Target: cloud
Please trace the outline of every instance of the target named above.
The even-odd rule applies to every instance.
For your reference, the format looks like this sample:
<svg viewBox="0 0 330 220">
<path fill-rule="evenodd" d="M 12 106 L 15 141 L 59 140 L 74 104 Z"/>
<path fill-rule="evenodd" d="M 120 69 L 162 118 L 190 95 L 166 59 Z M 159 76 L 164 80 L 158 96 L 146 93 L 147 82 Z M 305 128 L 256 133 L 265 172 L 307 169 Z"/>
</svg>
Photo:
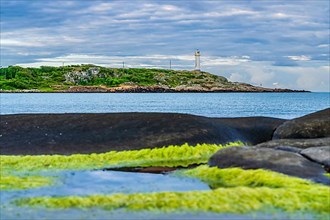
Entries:
<svg viewBox="0 0 330 220">
<path fill-rule="evenodd" d="M 88 54 L 69 54 L 69 55 L 50 58 L 37 58 L 37 62 L 31 63 L 22 63 L 17 65 L 28 67 L 35 67 L 48 65 L 52 65 L 61 66 L 64 61 L 67 65 L 76 64 L 84 64 L 88 63 L 106 66 L 121 66 L 123 61 L 124 62 L 131 67 L 151 66 L 162 68 L 167 67 L 170 60 L 173 62 L 173 67 L 176 63 L 181 65 L 175 65 L 181 69 L 193 67 L 195 58 L 193 54 L 169 55 L 154 54 L 142 56 L 120 55 L 122 56 L 107 56 Z M 249 62 L 249 56 L 235 57 L 223 57 L 221 58 L 209 56 L 203 56 L 202 63 L 203 67 L 222 66 L 232 66 L 239 65 L 246 62 Z"/>
<path fill-rule="evenodd" d="M 311 60 L 311 57 L 309 56 L 302 55 L 300 56 L 287 56 L 290 60 L 297 61 L 307 61 Z"/>
<path fill-rule="evenodd" d="M 35 41 L 21 41 L 18 39 L 1 39 L 1 46 L 4 47 L 35 47 L 42 47 L 43 45 L 42 43 Z"/>
<path fill-rule="evenodd" d="M 92 6 L 87 9 L 87 11 L 92 12 L 106 12 L 114 8 L 114 4 L 113 3 L 103 2 L 104 3 L 97 4 Z"/>
<path fill-rule="evenodd" d="M 330 47 L 330 45 L 328 44 L 321 44 L 316 47 L 321 48 L 326 48 Z"/>
<path fill-rule="evenodd" d="M 229 57 L 218 57 L 220 58 L 214 57 L 207 57 L 203 58 L 204 60 L 202 63 L 203 65 L 208 66 L 220 66 L 227 65 L 232 66 L 239 65 L 243 63 L 248 62 L 250 61 L 249 56 L 235 57 L 237 56 L 233 56 Z"/>
<path fill-rule="evenodd" d="M 274 82 L 279 82 L 278 86 L 288 86 L 299 89 L 303 83 L 297 80 L 297 73 L 287 72 L 289 67 L 298 70 L 302 67 L 307 68 L 317 68 L 328 65 L 329 55 L 328 20 L 329 8 L 329 1 L 305 1 L 297 7 L 297 1 L 182 1 L 162 0 L 116 1 L 96 0 L 98 1 L 54 0 L 52 1 L 7 1 L 1 8 L 1 49 L 5 55 L 1 60 L 1 65 L 9 65 L 29 63 L 50 64 L 61 63 L 60 59 L 67 59 L 71 62 L 78 62 L 104 64 L 115 63 L 119 66 L 123 59 L 129 65 L 167 68 L 169 59 L 173 60 L 173 67 L 180 69 L 184 68 L 193 69 L 193 52 L 198 47 L 202 53 L 202 64 L 204 69 L 236 80 L 241 76 L 242 80 L 251 83 L 259 82 L 272 87 Z M 315 72 L 315 78 L 325 76 Z M 285 78 L 286 82 L 277 79 Z"/>
<path fill-rule="evenodd" d="M 325 71 L 322 71 L 322 68 L 317 68 L 315 69 L 307 69 L 307 71 L 304 71 L 300 72 L 298 79 L 296 81 L 297 84 L 300 89 L 312 90 L 317 91 L 330 91 L 330 79 L 329 81 L 330 75 L 329 70 Z M 315 71 L 318 71 L 318 77 L 315 77 Z"/>
<path fill-rule="evenodd" d="M 245 83 L 248 79 L 247 77 L 240 73 L 238 73 L 234 72 L 236 73 L 231 73 L 229 78 L 228 79 L 233 82 L 244 82 L 245 80 Z"/>
</svg>

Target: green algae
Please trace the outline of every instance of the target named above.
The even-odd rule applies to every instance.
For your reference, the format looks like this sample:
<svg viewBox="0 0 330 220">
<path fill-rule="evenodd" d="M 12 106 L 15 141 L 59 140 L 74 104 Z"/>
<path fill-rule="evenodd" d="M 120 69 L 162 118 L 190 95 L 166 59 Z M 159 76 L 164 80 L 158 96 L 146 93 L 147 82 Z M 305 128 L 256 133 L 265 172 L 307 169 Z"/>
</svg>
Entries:
<svg viewBox="0 0 330 220">
<path fill-rule="evenodd" d="M 234 187 L 238 186 L 257 187 L 284 188 L 293 188 L 310 187 L 317 185 L 311 181 L 295 177 L 288 176 L 277 172 L 260 169 L 250 170 L 244 170 L 240 168 L 232 168 L 220 169 L 216 167 L 210 167 L 206 165 L 202 165 L 193 169 L 178 171 L 174 175 L 193 177 L 198 178 L 205 182 L 213 188 L 224 187 Z"/>
<path fill-rule="evenodd" d="M 329 196 L 327 187 L 311 188 L 303 190 L 291 188 L 281 188 L 273 189 L 266 187 L 255 188 L 245 187 L 234 187 L 232 188 L 219 188 L 215 190 L 209 191 L 173 192 L 148 193 L 126 194 L 102 195 L 96 195 L 81 197 L 77 196 L 59 197 L 46 197 L 26 198 L 15 201 L 17 205 L 26 206 L 40 206 L 50 208 L 88 208 L 97 207 L 109 210 L 113 209 L 124 208 L 131 210 L 185 211 L 202 211 L 224 213 L 249 213 L 257 211 L 261 212 L 270 209 L 277 209 L 286 212 L 294 213 L 295 212 L 307 212 L 325 215 L 330 213 L 328 202 Z"/>
<path fill-rule="evenodd" d="M 179 146 L 174 146 L 172 145 L 167 147 L 117 152 L 113 151 L 105 153 L 95 154 L 76 154 L 68 156 L 62 155 L 50 155 L 28 156 L 10 156 L 0 155 L 1 165 L 1 170 L 4 171 L 20 170 L 29 171 L 41 170 L 60 169 L 74 170 L 93 169 L 97 169 L 111 167 L 140 166 L 140 167 L 157 166 L 163 166 L 172 167 L 181 166 L 186 167 L 192 164 L 206 163 L 210 156 L 220 149 L 227 147 L 244 145 L 241 141 L 224 145 L 206 144 L 199 144 L 195 146 L 190 146 L 186 144 Z"/>
<path fill-rule="evenodd" d="M 22 190 L 31 188 L 35 188 L 52 185 L 53 183 L 53 179 L 49 177 L 37 176 L 23 176 L 23 177 L 8 175 L 1 175 L 0 180 L 0 190 Z"/>
<path fill-rule="evenodd" d="M 0 181 L 0 190 L 21 189 L 34 188 L 51 184 L 52 180 L 48 177 L 33 176 L 21 177 L 32 172 L 46 170 L 82 170 L 99 169 L 111 167 L 140 166 L 140 167 L 157 166 L 165 166 L 172 167 L 181 166 L 186 167 L 192 164 L 206 163 L 210 156 L 220 149 L 227 147 L 244 145 L 241 141 L 224 145 L 206 144 L 199 144 L 195 146 L 190 146 L 186 144 L 179 146 L 169 146 L 160 148 L 125 151 L 118 152 L 114 151 L 97 154 L 76 154 L 68 156 L 62 155 L 49 155 L 27 156 L 10 156 L 0 155 L 1 170 L 0 171 L 1 176 Z"/>
<path fill-rule="evenodd" d="M 245 214 L 255 212 L 266 212 L 269 210 L 277 210 L 281 212 L 292 213 L 305 213 L 314 214 L 321 218 L 330 214 L 330 188 L 326 186 L 309 181 L 266 170 L 245 170 L 237 168 L 220 169 L 203 165 L 196 168 L 182 171 L 178 171 L 173 175 L 180 175 L 199 178 L 204 181 L 212 185 L 216 189 L 206 191 L 172 192 L 145 193 L 102 195 L 54 197 L 46 197 L 24 198 L 16 201 L 16 204 L 22 206 L 40 206 L 50 208 L 90 208 L 95 207 L 109 210 L 122 208 L 135 211 L 149 210 L 166 211 L 201 211 L 223 213 L 238 213 Z"/>
</svg>

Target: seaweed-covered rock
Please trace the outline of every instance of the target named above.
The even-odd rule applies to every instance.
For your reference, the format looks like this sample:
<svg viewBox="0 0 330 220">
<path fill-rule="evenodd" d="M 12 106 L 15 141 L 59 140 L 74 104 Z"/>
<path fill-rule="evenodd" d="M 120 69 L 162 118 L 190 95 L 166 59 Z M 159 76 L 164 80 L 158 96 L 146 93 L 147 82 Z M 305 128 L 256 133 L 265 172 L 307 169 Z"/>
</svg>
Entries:
<svg viewBox="0 0 330 220">
<path fill-rule="evenodd" d="M 322 182 L 320 183 L 330 184 L 330 179 L 324 176 L 324 170 L 322 166 L 316 163 L 312 162 L 300 155 L 295 153 L 267 148 L 243 147 L 233 147 L 220 150 L 211 157 L 208 162 L 210 166 L 215 166 L 220 168 L 239 167 L 245 169 L 265 169 L 274 171 L 289 175 L 312 180 L 316 182 Z"/>
<path fill-rule="evenodd" d="M 273 139 L 289 139 L 293 138 L 297 139 L 302 138 L 317 138 L 330 137 L 330 108 L 325 109 L 305 116 L 288 121 L 279 126 L 274 132 Z"/>
<path fill-rule="evenodd" d="M 276 148 L 284 146 L 290 147 L 294 147 L 300 149 L 304 149 L 312 147 L 326 146 L 330 146 L 330 137 L 326 137 L 328 138 L 321 138 L 301 139 L 283 139 L 273 140 L 255 145 L 255 147 L 259 147 Z"/>
<path fill-rule="evenodd" d="M 313 161 L 314 161 L 323 165 L 328 169 L 330 169 L 330 146 L 321 146 L 323 147 L 318 147 L 308 148 L 301 151 L 300 154 L 301 154 L 307 158 L 308 158 Z"/>
</svg>

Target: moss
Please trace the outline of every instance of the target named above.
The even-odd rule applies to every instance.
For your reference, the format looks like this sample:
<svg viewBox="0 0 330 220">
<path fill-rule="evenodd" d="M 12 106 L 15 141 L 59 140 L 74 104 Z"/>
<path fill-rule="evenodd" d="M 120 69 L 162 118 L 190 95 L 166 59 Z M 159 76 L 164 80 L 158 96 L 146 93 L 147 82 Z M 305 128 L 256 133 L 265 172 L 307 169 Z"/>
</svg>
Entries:
<svg viewBox="0 0 330 220">
<path fill-rule="evenodd" d="M 22 177 L 2 174 L 0 178 L 0 190 L 19 190 L 23 189 L 34 188 L 51 185 L 53 183 L 53 179 L 49 177 L 35 176 L 26 176 Z"/>
<path fill-rule="evenodd" d="M 293 177 L 288 176 L 280 173 L 265 170 L 261 169 L 251 170 L 244 170 L 240 168 L 234 168 L 220 169 L 216 167 L 210 167 L 206 165 L 203 165 L 196 168 L 182 171 L 177 171 L 176 175 L 195 177 L 200 179 L 208 184 L 213 188 L 224 187 L 234 187 L 238 186 L 257 187 L 284 188 L 308 187 L 316 185 L 312 182 L 304 179 Z"/>
<path fill-rule="evenodd" d="M 154 166 L 166 166 L 170 167 L 181 166 L 188 166 L 192 164 L 205 163 L 207 162 L 210 156 L 220 149 L 226 147 L 244 145 L 240 142 L 236 142 L 225 145 L 199 144 L 195 146 L 190 146 L 186 144 L 179 146 L 171 146 L 159 148 L 127 151 L 123 151 L 119 152 L 113 151 L 107 153 L 95 154 L 77 154 L 68 156 L 60 155 L 21 156 L 7 156 L 1 155 L 0 158 L 2 171 L 22 170 L 27 171 L 38 170 L 61 169 L 73 169 L 77 170 L 82 169 L 98 169 L 108 167 L 114 167 L 137 166 L 143 167 Z"/>
<path fill-rule="evenodd" d="M 123 194 L 105 195 L 97 195 L 82 197 L 73 196 L 65 197 L 48 197 L 26 198 L 16 201 L 16 205 L 41 206 L 51 208 L 88 208 L 97 207 L 105 209 L 112 209 L 125 208 L 129 210 L 149 210 L 172 211 L 208 211 L 222 213 L 249 213 L 257 211 L 261 212 L 271 209 L 278 209 L 289 213 L 302 212 L 308 212 L 326 215 L 330 212 L 328 204 L 329 192 L 327 187 L 313 187 L 303 190 L 292 188 L 289 189 L 285 188 L 272 189 L 267 187 L 254 188 L 244 187 L 235 187 L 233 188 L 221 188 L 211 191 L 177 192 L 172 192 L 150 193 L 145 194 L 141 193 L 127 195 Z"/>
</svg>

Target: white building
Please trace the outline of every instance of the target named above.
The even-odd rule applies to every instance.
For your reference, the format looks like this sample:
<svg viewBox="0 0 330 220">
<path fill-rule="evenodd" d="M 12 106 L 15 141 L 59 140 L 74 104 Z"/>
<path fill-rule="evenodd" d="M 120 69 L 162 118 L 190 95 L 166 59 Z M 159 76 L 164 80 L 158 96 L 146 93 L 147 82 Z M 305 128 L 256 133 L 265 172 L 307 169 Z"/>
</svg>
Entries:
<svg viewBox="0 0 330 220">
<path fill-rule="evenodd" d="M 200 51 L 197 49 L 195 52 L 195 69 L 196 71 L 200 71 Z"/>
</svg>

